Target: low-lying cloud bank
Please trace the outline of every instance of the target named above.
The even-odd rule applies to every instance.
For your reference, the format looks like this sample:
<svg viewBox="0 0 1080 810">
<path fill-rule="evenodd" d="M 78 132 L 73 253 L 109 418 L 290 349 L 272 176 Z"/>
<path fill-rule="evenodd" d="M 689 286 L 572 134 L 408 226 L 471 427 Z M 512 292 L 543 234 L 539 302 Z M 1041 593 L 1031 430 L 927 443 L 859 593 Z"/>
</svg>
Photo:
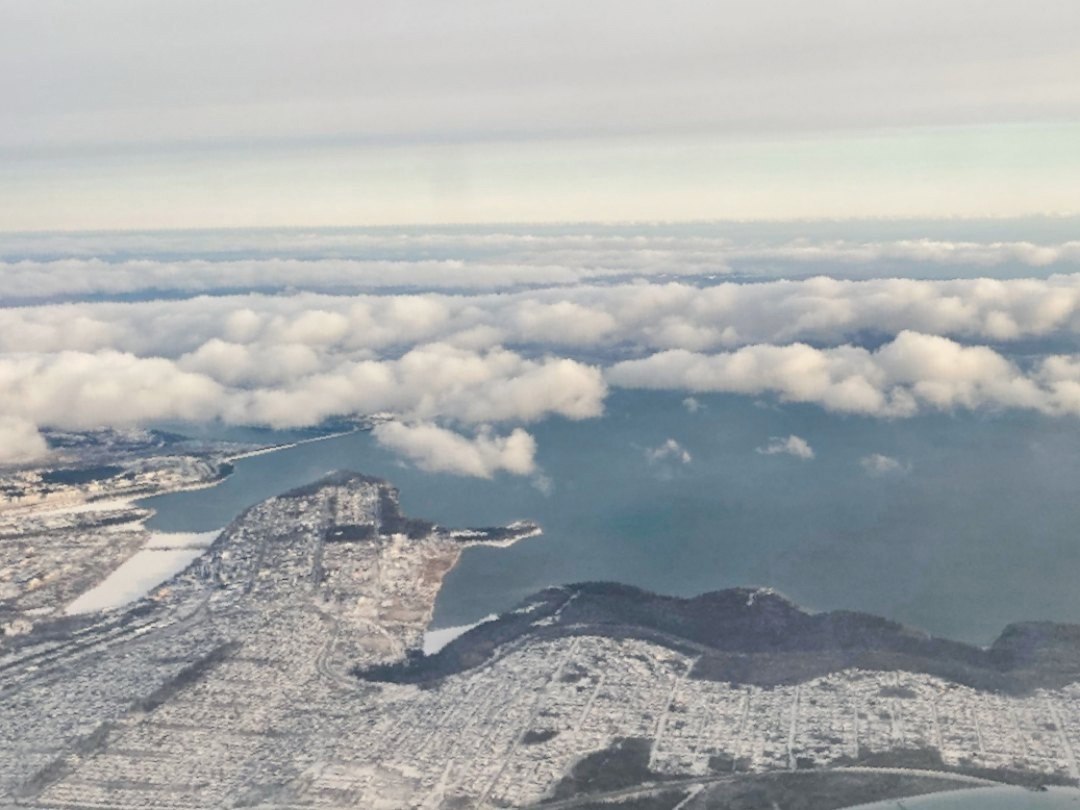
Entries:
<svg viewBox="0 0 1080 810">
<path fill-rule="evenodd" d="M 207 364 L 199 370 L 185 369 L 186 362 L 157 357 L 145 358 L 113 351 L 93 353 L 63 352 L 53 355 L 17 355 L 0 357 L 0 410 L 9 416 L 38 424 L 80 430 L 103 425 L 132 425 L 151 421 L 219 419 L 231 424 L 257 424 L 280 428 L 316 425 L 330 416 L 390 411 L 411 419 L 439 418 L 460 423 L 531 422 L 555 415 L 575 420 L 600 415 L 607 389 L 599 369 L 565 358 L 528 359 L 506 350 L 473 352 L 433 343 L 413 349 L 395 360 L 340 360 L 333 365 L 300 371 L 277 382 L 250 388 L 228 383 L 232 368 Z"/>
<path fill-rule="evenodd" d="M 253 354 L 243 346 L 215 343 L 175 360 L 113 351 L 0 355 L 0 456 L 6 463 L 30 460 L 45 450 L 37 427 L 76 429 L 181 420 L 267 425 L 281 428 L 313 425 L 335 415 L 394 412 L 406 423 L 380 428 L 375 438 L 426 468 L 487 477 L 500 469 L 519 474 L 532 473 L 532 438 L 518 429 L 501 439 L 489 425 L 523 425 L 553 416 L 579 420 L 601 415 L 608 386 L 774 396 L 782 401 L 812 403 L 831 411 L 892 418 L 909 417 L 926 410 L 1013 408 L 1080 417 L 1080 357 L 1053 354 L 1022 365 L 985 346 L 968 346 L 943 337 L 907 331 L 873 351 L 852 344 L 819 349 L 805 344 L 759 344 L 713 354 L 676 349 L 614 364 L 605 369 L 563 356 L 532 358 L 501 348 L 476 351 L 444 344 L 422 344 L 395 358 L 374 359 L 290 348 Z M 812 450 L 796 436 L 767 445 L 763 452 L 812 457 Z M 656 457 L 676 457 L 680 448 L 667 444 L 655 452 Z M 475 436 L 467 439 L 446 428 L 474 426 Z"/>
<path fill-rule="evenodd" d="M 868 335 L 888 337 L 907 330 L 971 341 L 1009 342 L 1058 335 L 1080 337 L 1080 273 L 1042 279 L 921 281 L 906 279 L 843 281 L 825 277 L 751 284 L 724 283 L 703 288 L 683 283 L 637 283 L 519 291 L 500 294 L 320 295 L 309 293 L 270 296 L 250 294 L 171 301 L 77 303 L 0 308 L 0 353 L 120 350 L 141 356 L 190 357 L 193 364 L 225 350 L 237 355 L 229 359 L 251 377 L 268 374 L 279 358 L 287 364 L 314 362 L 312 355 L 400 352 L 417 344 L 441 342 L 472 349 L 506 346 L 529 350 L 588 351 L 681 349 L 705 351 L 766 343 L 808 342 L 838 345 Z"/>
<path fill-rule="evenodd" d="M 396 359 L 327 358 L 314 352 L 261 353 L 252 359 L 243 347 L 214 346 L 197 357 L 176 360 L 111 351 L 0 355 L 0 463 L 23 463 L 44 457 L 47 448 L 38 428 L 88 429 L 104 425 L 124 426 L 176 420 L 266 425 L 279 428 L 315 425 L 333 416 L 391 411 L 410 423 L 381 426 L 375 438 L 427 469 L 488 477 L 500 469 L 516 474 L 531 474 L 536 443 L 526 431 L 516 428 L 505 438 L 493 434 L 490 423 L 528 423 L 554 416 L 577 420 L 600 415 L 607 390 L 600 369 L 566 358 L 529 359 L 502 349 L 474 352 L 436 343 L 414 348 Z M 478 426 L 475 436 L 469 439 L 431 423 L 435 420 L 458 426 Z M 245 372 L 246 364 L 268 363 L 273 372 L 254 376 Z"/>
<path fill-rule="evenodd" d="M 924 410 L 976 409 L 984 407 L 1029 409 L 1052 415 L 1080 415 L 1080 358 L 1069 356 L 1044 357 L 1026 371 L 988 347 L 963 345 L 943 337 L 906 331 L 875 351 L 851 345 L 820 349 L 804 344 L 747 346 L 732 352 L 704 354 L 679 349 L 616 364 L 607 371 L 608 382 L 620 387 L 777 396 L 781 401 L 812 403 L 831 411 L 883 417 L 910 417 Z"/>
<path fill-rule="evenodd" d="M 415 256 L 396 243 L 367 245 L 372 258 L 321 257 L 305 259 L 272 257 L 220 260 L 193 259 L 169 261 L 151 258 L 108 261 L 97 258 L 26 259 L 0 262 L 0 274 L 5 280 L 4 300 L 10 304 L 22 301 L 99 296 L 173 297 L 255 290 L 284 290 L 347 294 L 388 290 L 502 290 L 523 287 L 562 287 L 630 278 L 687 278 L 721 276 L 733 273 L 776 275 L 776 262 L 800 276 L 805 265 L 831 266 L 841 273 L 854 266 L 874 267 L 879 262 L 987 269 L 1008 265 L 1037 268 L 1080 264 L 1080 241 L 1046 244 L 1026 242 L 975 243 L 922 240 L 865 243 L 796 241 L 777 245 L 739 246 L 725 239 L 675 238 L 512 237 L 507 236 L 429 244 L 422 240 L 409 243 Z"/>
<path fill-rule="evenodd" d="M 601 415 L 610 386 L 738 394 L 815 404 L 832 411 L 890 418 L 951 409 L 1018 408 L 1053 415 L 1080 415 L 1080 356 L 1038 347 L 1080 345 L 1080 274 L 1006 280 L 812 279 L 702 285 L 688 276 L 726 272 L 737 261 L 825 262 L 903 260 L 988 266 L 1006 262 L 1038 267 L 1080 261 L 1080 243 L 834 242 L 745 245 L 699 237 L 494 234 L 397 236 L 345 234 L 341 252 L 367 238 L 373 258 L 199 260 L 108 262 L 88 259 L 4 264 L 0 334 L 0 463 L 24 463 L 47 453 L 40 428 L 79 429 L 183 420 L 300 428 L 343 415 L 391 412 L 400 420 L 377 429 L 375 440 L 425 469 L 485 477 L 501 473 L 535 475 L 535 442 L 524 427 L 545 418 L 589 419 Z M 149 290 L 216 293 L 212 296 L 14 306 L 20 299 L 138 293 Z M 810 446 L 794 435 L 763 445 L 761 452 L 812 458 Z M 665 445 L 653 449 L 667 462 L 689 460 L 687 451 Z M 684 406 L 692 412 L 704 404 L 688 395 Z M 282 289 L 282 294 L 252 293 L 258 286 Z"/>
<path fill-rule="evenodd" d="M 299 290 L 354 292 L 392 288 L 457 289 L 504 289 L 517 285 L 572 285 L 622 276 L 704 276 L 731 273 L 776 275 L 778 264 L 801 276 L 806 266 L 833 266 L 839 275 L 910 266 L 988 270 L 1008 265 L 1035 268 L 1080 265 L 1080 241 L 977 241 L 952 239 L 828 240 L 758 235 L 751 237 L 682 234 L 655 230 L 642 232 L 442 232 L 286 231 L 160 234 L 7 234 L 0 248 L 0 273 L 5 279 L 8 300 L 63 296 L 167 293 L 188 295 L 246 289 L 287 288 Z"/>
</svg>

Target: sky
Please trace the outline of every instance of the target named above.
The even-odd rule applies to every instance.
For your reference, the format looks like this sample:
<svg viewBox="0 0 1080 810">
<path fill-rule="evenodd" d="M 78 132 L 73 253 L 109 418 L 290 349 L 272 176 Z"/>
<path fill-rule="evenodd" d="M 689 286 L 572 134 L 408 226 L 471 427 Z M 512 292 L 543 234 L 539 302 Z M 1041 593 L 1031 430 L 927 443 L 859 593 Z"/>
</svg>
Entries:
<svg viewBox="0 0 1080 810">
<path fill-rule="evenodd" d="M 734 220 L 871 217 L 999 217 L 1080 212 L 1080 52 L 1075 46 L 1080 7 L 1069 0 L 851 0 L 731 2 L 604 0 L 589 2 L 405 2 L 140 0 L 0 0 L 0 231 L 389 225 L 411 223 Z"/>
<path fill-rule="evenodd" d="M 661 389 L 686 395 L 733 394 L 891 421 L 930 412 L 1020 410 L 1066 420 L 1080 415 L 1080 243 L 1077 239 L 1080 205 L 1080 5 L 1062 0 L 909 0 L 725 3 L 692 0 L 507 3 L 143 0 L 0 2 L 0 463 L 35 463 L 48 456 L 47 430 L 142 426 L 172 421 L 299 428 L 342 415 L 393 411 L 400 419 L 377 430 L 378 440 L 421 467 L 472 476 L 539 475 L 533 426 L 549 419 L 595 420 L 615 389 Z M 802 449 L 780 436 L 778 455 Z"/>
</svg>

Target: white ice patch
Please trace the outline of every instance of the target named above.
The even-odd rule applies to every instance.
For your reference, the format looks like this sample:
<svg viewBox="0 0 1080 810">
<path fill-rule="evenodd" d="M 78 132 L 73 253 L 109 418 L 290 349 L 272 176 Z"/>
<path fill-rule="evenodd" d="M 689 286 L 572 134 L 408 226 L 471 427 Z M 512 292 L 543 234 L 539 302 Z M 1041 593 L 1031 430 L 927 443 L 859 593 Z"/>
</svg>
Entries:
<svg viewBox="0 0 1080 810">
<path fill-rule="evenodd" d="M 422 644 L 423 654 L 432 655 L 438 652 L 452 641 L 475 627 L 497 619 L 496 615 L 492 614 L 473 624 L 430 630 L 425 632 Z"/>
<path fill-rule="evenodd" d="M 108 499 L 99 499 L 71 504 L 57 505 L 51 505 L 47 503 L 36 505 L 36 510 L 50 515 L 67 514 L 82 514 L 95 512 L 127 510 L 131 508 L 133 498 L 110 498 Z"/>
<path fill-rule="evenodd" d="M 113 609 L 130 603 L 144 596 L 156 587 L 184 569 L 204 551 L 220 534 L 220 530 L 200 533 L 153 533 L 144 547 L 123 563 L 101 582 L 75 599 L 65 610 L 66 615 L 85 614 Z"/>
<path fill-rule="evenodd" d="M 144 547 L 144 550 L 157 549 L 178 549 L 207 548 L 221 533 L 220 529 L 207 532 L 195 533 L 153 533 Z"/>
</svg>

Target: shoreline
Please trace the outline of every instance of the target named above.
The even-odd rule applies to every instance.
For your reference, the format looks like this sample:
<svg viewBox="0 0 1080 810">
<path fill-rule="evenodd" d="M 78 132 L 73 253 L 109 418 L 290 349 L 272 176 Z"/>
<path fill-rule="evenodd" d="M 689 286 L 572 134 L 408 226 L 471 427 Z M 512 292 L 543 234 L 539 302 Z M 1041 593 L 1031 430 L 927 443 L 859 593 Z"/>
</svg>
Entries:
<svg viewBox="0 0 1080 810">
<path fill-rule="evenodd" d="M 0 512 L 7 514 L 32 515 L 72 513 L 86 511 L 96 511 L 100 509 L 93 504 L 114 504 L 117 509 L 132 508 L 137 502 L 167 495 L 211 488 L 222 483 L 232 476 L 231 472 L 211 479 L 165 487 L 155 492 L 105 493 L 76 500 L 66 500 L 60 503 L 45 501 L 35 503 L 7 505 L 0 508 Z M 257 447 L 252 449 L 225 455 L 210 453 L 205 456 L 219 466 L 294 448 L 303 445 L 341 437 L 369 429 L 362 426 L 351 429 L 284 443 Z M 49 467 L 32 467 L 27 469 L 32 472 L 50 469 Z M 155 457 L 167 457 L 171 454 L 166 453 Z M 142 507 L 152 511 L 152 507 Z"/>
<path fill-rule="evenodd" d="M 266 446 L 222 457 L 222 463 L 232 463 L 246 459 L 264 455 L 304 445 L 327 440 L 369 430 L 369 428 L 357 427 L 352 429 L 327 434 L 280 444 Z"/>
<path fill-rule="evenodd" d="M 227 474 L 201 481 L 194 481 L 164 488 L 151 494 L 143 492 L 113 495 L 106 494 L 77 503 L 50 508 L 37 505 L 24 507 L 24 514 L 74 514 L 111 511 L 123 513 L 130 518 L 124 521 L 131 531 L 144 533 L 144 543 L 92 585 L 58 608 L 62 615 L 102 614 L 129 606 L 167 582 L 169 577 L 191 564 L 217 541 L 228 525 L 203 532 L 152 530 L 147 525 L 158 511 L 146 502 L 156 498 L 184 492 L 197 492 L 218 486 L 233 476 L 236 471 L 231 469 Z M 121 572 L 134 567 L 154 552 L 181 553 L 189 558 L 179 569 L 167 571 L 165 577 L 141 588 L 138 596 L 95 610 L 72 610 L 113 580 Z M 453 560 L 441 577 L 432 599 L 426 607 L 424 621 L 417 645 L 421 650 L 426 644 L 429 632 L 439 637 L 451 628 L 432 627 L 438 596 L 442 590 L 446 575 L 460 564 L 462 554 L 469 548 L 480 546 L 507 548 L 523 540 L 543 534 L 543 527 L 528 520 L 519 520 L 507 525 L 510 536 L 485 538 L 481 532 L 469 529 L 449 529 L 441 527 L 454 542 Z M 296 447 L 362 432 L 365 428 L 355 428 L 297 441 L 262 447 L 240 453 L 216 457 L 215 462 L 219 466 Z M 204 545 L 176 547 L 166 541 L 168 537 L 186 538 L 199 535 L 214 538 Z M 471 624 L 456 629 L 455 636 L 498 616 L 490 614 Z M 447 638 L 440 647 L 453 639 Z"/>
</svg>

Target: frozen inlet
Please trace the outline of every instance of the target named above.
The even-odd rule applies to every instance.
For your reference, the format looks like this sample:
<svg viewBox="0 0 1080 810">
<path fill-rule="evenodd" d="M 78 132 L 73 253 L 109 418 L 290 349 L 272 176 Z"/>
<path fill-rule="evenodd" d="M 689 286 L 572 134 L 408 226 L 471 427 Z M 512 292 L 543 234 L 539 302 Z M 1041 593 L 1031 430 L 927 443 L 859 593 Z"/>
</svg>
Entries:
<svg viewBox="0 0 1080 810">
<path fill-rule="evenodd" d="M 437 653 L 455 639 L 472 629 L 486 623 L 497 619 L 497 615 L 491 614 L 478 622 L 470 624 L 430 630 L 426 631 L 423 638 L 422 648 L 424 655 L 433 655 Z"/>
<path fill-rule="evenodd" d="M 204 551 L 220 534 L 220 530 L 200 533 L 153 533 L 146 545 L 123 563 L 98 584 L 75 599 L 64 609 L 67 615 L 85 614 L 113 609 L 130 603 L 144 596 L 156 587 L 184 569 Z"/>
</svg>

